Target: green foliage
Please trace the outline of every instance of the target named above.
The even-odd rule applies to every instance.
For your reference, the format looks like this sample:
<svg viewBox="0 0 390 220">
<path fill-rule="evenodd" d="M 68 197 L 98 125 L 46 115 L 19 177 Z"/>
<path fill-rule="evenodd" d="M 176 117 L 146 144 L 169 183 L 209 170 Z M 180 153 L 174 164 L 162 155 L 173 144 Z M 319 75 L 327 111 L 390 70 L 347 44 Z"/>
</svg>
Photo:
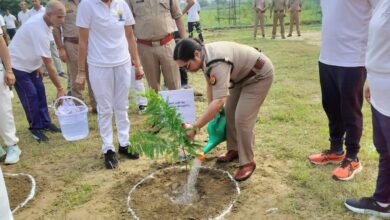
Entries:
<svg viewBox="0 0 390 220">
<path fill-rule="evenodd" d="M 130 152 L 139 152 L 153 159 L 157 158 L 161 155 L 169 155 L 175 162 L 179 157 L 179 152 L 181 145 L 188 154 L 195 156 L 196 154 L 196 148 L 202 147 L 184 134 L 189 130 L 182 127 L 183 122 L 180 117 L 180 115 L 175 108 L 169 106 L 165 100 L 153 90 L 146 91 L 145 97 L 148 99 L 148 107 L 145 114 L 148 117 L 146 122 L 148 127 L 149 128 L 138 132 L 130 136 L 130 141 L 132 144 L 132 148 L 128 148 Z"/>
</svg>

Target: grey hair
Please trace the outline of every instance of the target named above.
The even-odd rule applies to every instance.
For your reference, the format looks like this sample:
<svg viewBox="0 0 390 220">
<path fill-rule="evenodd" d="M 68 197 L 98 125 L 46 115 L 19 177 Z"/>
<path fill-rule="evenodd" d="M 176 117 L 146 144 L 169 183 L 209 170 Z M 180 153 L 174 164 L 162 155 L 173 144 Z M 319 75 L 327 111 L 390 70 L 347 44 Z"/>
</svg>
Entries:
<svg viewBox="0 0 390 220">
<path fill-rule="evenodd" d="M 56 12 L 57 11 L 62 9 L 65 10 L 65 7 L 60 1 L 56 0 L 51 0 L 47 3 L 46 8 L 46 14 L 51 14 Z"/>
</svg>

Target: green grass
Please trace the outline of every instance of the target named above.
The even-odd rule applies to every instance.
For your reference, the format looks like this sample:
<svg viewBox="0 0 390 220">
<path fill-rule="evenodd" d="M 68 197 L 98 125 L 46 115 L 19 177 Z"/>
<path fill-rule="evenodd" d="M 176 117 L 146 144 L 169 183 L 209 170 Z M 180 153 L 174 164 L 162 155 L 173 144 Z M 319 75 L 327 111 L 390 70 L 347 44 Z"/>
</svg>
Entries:
<svg viewBox="0 0 390 220">
<path fill-rule="evenodd" d="M 350 182 L 339 182 L 331 179 L 331 173 L 335 166 L 316 167 L 310 164 L 306 159 L 309 154 L 328 148 L 328 133 L 326 116 L 321 105 L 321 98 L 318 75 L 318 66 L 319 46 L 310 43 L 313 39 L 305 38 L 305 34 L 319 32 L 317 27 L 302 26 L 303 40 L 270 40 L 270 28 L 266 28 L 267 38 L 254 40 L 252 36 L 252 29 L 217 30 L 205 32 L 205 38 L 207 42 L 224 40 L 234 41 L 258 47 L 271 58 L 276 70 L 274 81 L 269 94 L 259 113 L 256 128 L 256 145 L 255 154 L 258 161 L 262 155 L 272 155 L 279 161 L 283 161 L 284 166 L 276 168 L 287 171 L 287 175 L 283 176 L 283 180 L 292 190 L 288 198 L 282 201 L 279 207 L 280 212 L 289 216 L 293 219 L 365 219 L 361 216 L 352 214 L 343 207 L 344 198 L 353 197 L 368 196 L 373 193 L 377 171 L 377 164 L 378 156 L 373 148 L 372 139 L 371 116 L 368 103 L 364 103 L 364 132 L 361 142 L 362 148 L 359 156 L 365 169 Z M 13 166 L 3 168 L 6 172 L 23 170 L 32 173 L 38 177 L 38 186 L 43 184 L 42 177 L 50 179 L 51 189 L 41 188 L 43 195 L 46 189 L 57 196 L 54 202 L 46 207 L 44 213 L 49 214 L 57 211 L 65 213 L 75 209 L 82 209 L 88 201 L 92 201 L 98 195 L 97 191 L 106 193 L 105 188 L 110 189 L 110 184 L 97 188 L 96 182 L 107 174 L 103 167 L 103 161 L 100 155 L 101 141 L 99 137 L 95 115 L 89 114 L 90 137 L 85 140 L 74 142 L 67 142 L 58 134 L 50 134 L 51 142 L 39 144 L 30 137 L 24 113 L 17 96 L 13 101 L 15 119 L 23 155 L 20 162 Z M 206 84 L 201 73 L 190 74 L 190 83 L 193 88 L 204 93 Z M 129 113 L 132 124 L 132 133 L 141 127 L 137 125 L 142 122 L 142 116 L 138 116 L 135 111 L 135 105 L 132 104 Z M 145 167 L 145 157 L 129 166 L 142 166 L 139 171 L 141 175 L 145 175 L 151 167 Z M 45 83 L 49 101 L 54 99 L 55 91 L 51 83 L 46 78 Z M 125 191 L 118 195 L 117 203 L 111 205 L 115 207 L 123 205 L 129 185 L 124 185 Z M 196 112 L 198 117 L 206 107 L 207 102 L 196 102 Z M 116 184 L 122 183 L 127 171 L 119 171 L 113 175 L 118 178 Z M 104 214 L 104 210 L 101 205 L 97 213 Z M 51 109 L 52 117 L 57 124 L 55 117 Z M 111 181 L 109 175 L 104 181 Z M 251 189 L 245 188 L 243 194 Z"/>
</svg>

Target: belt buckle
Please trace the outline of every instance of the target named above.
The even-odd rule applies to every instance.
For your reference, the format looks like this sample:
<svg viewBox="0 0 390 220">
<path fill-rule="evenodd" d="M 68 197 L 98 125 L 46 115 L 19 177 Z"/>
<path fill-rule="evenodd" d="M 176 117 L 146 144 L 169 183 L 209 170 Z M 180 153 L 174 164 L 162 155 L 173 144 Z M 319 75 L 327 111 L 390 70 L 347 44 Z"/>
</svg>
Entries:
<svg viewBox="0 0 390 220">
<path fill-rule="evenodd" d="M 161 45 L 160 41 L 152 41 L 152 47 L 161 46 Z"/>
</svg>

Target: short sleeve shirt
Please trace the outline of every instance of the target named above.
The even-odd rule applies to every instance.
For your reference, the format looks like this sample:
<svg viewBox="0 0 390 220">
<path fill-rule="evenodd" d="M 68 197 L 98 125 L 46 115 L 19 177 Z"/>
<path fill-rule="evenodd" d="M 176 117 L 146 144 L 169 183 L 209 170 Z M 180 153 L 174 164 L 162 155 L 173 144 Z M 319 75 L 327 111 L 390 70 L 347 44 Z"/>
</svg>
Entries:
<svg viewBox="0 0 390 220">
<path fill-rule="evenodd" d="M 135 31 L 135 35 L 138 39 L 151 40 L 159 40 L 174 32 L 173 19 L 175 20 L 181 17 L 182 15 L 179 5 L 178 0 L 128 0 L 131 9 L 134 15 L 135 21 L 136 22 L 134 30 Z"/>
<path fill-rule="evenodd" d="M 29 14 L 29 10 L 26 10 L 26 12 L 20 11 L 18 14 L 18 19 L 21 24 L 25 24 L 27 20 L 28 20 L 30 16 Z"/>
<path fill-rule="evenodd" d="M 289 0 L 289 5 L 290 11 L 297 11 L 301 10 L 301 6 L 302 2 L 301 0 Z"/>
<path fill-rule="evenodd" d="M 35 9 L 33 6 L 29 11 L 29 17 L 32 17 L 37 14 L 41 14 L 45 13 L 46 9 L 44 6 L 41 6 L 39 10 L 35 10 Z"/>
<path fill-rule="evenodd" d="M 9 50 L 12 64 L 13 68 L 30 73 L 36 70 L 42 66 L 42 57 L 51 58 L 50 45 L 50 38 L 52 34 L 51 27 L 47 26 L 43 18 L 43 14 L 41 14 L 29 19 L 26 24 L 21 26 L 11 42 L 9 46 Z"/>
<path fill-rule="evenodd" d="M 15 29 L 16 27 L 16 23 L 15 25 L 16 19 L 16 17 L 14 15 L 10 14 L 9 15 L 5 15 L 4 18 L 7 28 L 8 29 Z"/>
<path fill-rule="evenodd" d="M 128 43 L 125 34 L 125 26 L 129 26 L 134 25 L 135 21 L 129 7 L 124 0 L 113 0 L 109 6 L 100 0 L 83 0 L 79 5 L 76 21 L 76 26 L 89 29 L 88 50 L 87 60 L 88 64 L 100 67 L 113 67 L 125 64 L 131 60 L 128 48 Z"/>
<path fill-rule="evenodd" d="M 252 47 L 232 42 L 221 42 L 223 41 L 206 44 L 203 49 L 204 59 L 203 68 L 206 79 L 210 84 L 212 88 L 213 100 L 224 97 L 229 96 L 229 89 L 230 81 L 238 82 L 239 81 L 248 75 L 254 66 L 258 58 L 260 58 L 260 52 Z M 217 59 L 223 59 L 234 64 L 232 65 L 226 62 L 217 62 L 207 67 L 208 63 Z"/>
<path fill-rule="evenodd" d="M 255 8 L 256 8 L 262 11 L 266 10 L 267 5 L 267 1 L 269 0 L 255 0 L 255 5 L 254 3 Z"/>
<path fill-rule="evenodd" d="M 78 28 L 76 25 L 77 10 L 79 2 L 79 0 L 61 0 L 61 2 L 65 5 L 66 11 L 66 16 L 64 22 L 62 26 L 62 32 L 64 37 L 77 37 L 79 36 L 78 32 Z"/>
<path fill-rule="evenodd" d="M 188 22 L 198 22 L 200 20 L 199 13 L 198 13 L 201 9 L 201 8 L 198 2 L 196 0 L 195 2 L 188 11 Z"/>
</svg>

